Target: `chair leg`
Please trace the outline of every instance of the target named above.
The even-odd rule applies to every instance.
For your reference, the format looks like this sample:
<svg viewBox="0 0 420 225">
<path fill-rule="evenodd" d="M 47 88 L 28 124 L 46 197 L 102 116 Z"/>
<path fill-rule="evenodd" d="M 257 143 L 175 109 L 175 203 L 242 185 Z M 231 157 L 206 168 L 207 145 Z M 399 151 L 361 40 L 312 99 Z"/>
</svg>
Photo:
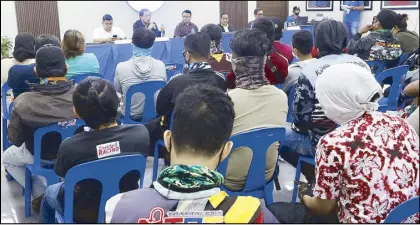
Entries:
<svg viewBox="0 0 420 225">
<path fill-rule="evenodd" d="M 292 203 L 296 203 L 297 194 L 298 190 L 298 186 L 297 182 L 301 181 L 300 180 L 301 168 L 302 162 L 301 164 L 301 160 L 299 157 L 298 161 L 298 165 L 297 163 L 295 178 L 293 191 L 292 196 Z"/>
<path fill-rule="evenodd" d="M 32 174 L 30 170 L 26 168 L 25 169 L 25 184 L 24 193 L 25 211 L 25 217 L 27 217 L 31 216 L 31 206 L 32 208 L 31 201 L 32 181 Z"/>
</svg>

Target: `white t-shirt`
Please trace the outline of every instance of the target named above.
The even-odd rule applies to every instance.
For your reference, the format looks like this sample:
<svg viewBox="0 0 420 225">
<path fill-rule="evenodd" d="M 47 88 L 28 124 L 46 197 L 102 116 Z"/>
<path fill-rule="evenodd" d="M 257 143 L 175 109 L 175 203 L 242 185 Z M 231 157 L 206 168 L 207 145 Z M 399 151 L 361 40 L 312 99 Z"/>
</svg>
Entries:
<svg viewBox="0 0 420 225">
<path fill-rule="evenodd" d="M 110 32 L 107 32 L 103 27 L 103 26 L 98 27 L 100 28 L 95 28 L 93 32 L 93 39 L 104 38 L 110 38 L 114 36 L 115 35 L 117 35 L 118 38 L 126 38 L 126 36 L 124 32 L 119 27 L 113 26 Z"/>
<path fill-rule="evenodd" d="M 229 25 L 226 26 L 222 25 L 224 29 L 224 32 L 229 32 Z"/>
</svg>

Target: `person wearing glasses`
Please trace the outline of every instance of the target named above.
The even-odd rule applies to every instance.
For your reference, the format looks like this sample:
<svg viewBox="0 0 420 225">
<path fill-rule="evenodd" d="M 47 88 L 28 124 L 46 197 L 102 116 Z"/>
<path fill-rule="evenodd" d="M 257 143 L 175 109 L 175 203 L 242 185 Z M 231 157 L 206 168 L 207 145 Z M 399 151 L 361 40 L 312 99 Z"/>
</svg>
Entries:
<svg viewBox="0 0 420 225">
<path fill-rule="evenodd" d="M 255 20 L 254 20 L 248 23 L 248 28 L 252 28 L 252 26 L 254 22 L 256 20 L 263 17 L 263 10 L 258 8 L 257 7 L 254 11 L 254 14 Z"/>
<path fill-rule="evenodd" d="M 133 32 L 137 29 L 143 27 L 144 27 L 153 31 L 154 32 L 156 37 L 163 37 L 165 33 L 165 29 L 162 23 L 160 30 L 160 32 L 156 23 L 151 21 L 151 13 L 149 9 L 145 8 L 139 11 L 139 15 L 140 19 L 136 21 L 133 25 Z"/>
<path fill-rule="evenodd" d="M 184 37 L 190 34 L 198 32 L 198 28 L 195 24 L 191 22 L 192 12 L 189 10 L 184 10 L 182 14 L 182 22 L 177 25 L 175 29 L 174 36 L 175 37 Z"/>
</svg>

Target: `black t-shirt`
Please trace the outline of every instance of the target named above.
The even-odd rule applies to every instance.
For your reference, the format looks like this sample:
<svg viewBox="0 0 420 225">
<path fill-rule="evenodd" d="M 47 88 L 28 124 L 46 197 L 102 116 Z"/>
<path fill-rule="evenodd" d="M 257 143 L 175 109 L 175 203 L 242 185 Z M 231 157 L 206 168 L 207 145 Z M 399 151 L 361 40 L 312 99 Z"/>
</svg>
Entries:
<svg viewBox="0 0 420 225">
<path fill-rule="evenodd" d="M 55 173 L 61 177 L 65 177 L 68 171 L 75 166 L 83 163 L 105 158 L 119 155 L 141 153 L 147 156 L 149 155 L 149 134 L 145 126 L 141 125 L 122 125 L 101 130 L 79 133 L 63 142 L 60 146 L 57 157 L 57 161 L 55 167 Z M 77 189 L 75 193 L 75 198 L 74 209 L 75 213 L 74 217 L 76 222 L 91 222 L 96 223 L 101 193 L 101 184 L 97 181 L 89 179 L 81 181 L 77 185 Z M 120 182 L 120 192 L 125 192 L 139 188 L 138 183 L 140 175 L 137 171 L 132 171 L 123 176 Z M 58 199 L 63 202 L 64 196 L 63 188 L 59 194 Z"/>
</svg>

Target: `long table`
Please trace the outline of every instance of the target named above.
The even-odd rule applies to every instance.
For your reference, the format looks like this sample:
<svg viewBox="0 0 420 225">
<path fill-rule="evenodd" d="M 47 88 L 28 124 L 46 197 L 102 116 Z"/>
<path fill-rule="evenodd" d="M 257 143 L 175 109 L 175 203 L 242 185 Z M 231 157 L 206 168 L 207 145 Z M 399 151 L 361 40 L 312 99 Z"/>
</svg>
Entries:
<svg viewBox="0 0 420 225">
<path fill-rule="evenodd" d="M 129 60 L 132 56 L 132 48 L 130 43 L 122 44 L 112 44 L 87 44 L 85 52 L 95 54 L 99 62 L 100 67 L 99 72 L 108 80 L 113 81 L 116 67 L 118 63 Z M 171 63 L 185 64 L 182 53 L 184 49 L 184 38 L 171 38 L 167 41 L 158 41 L 153 45 L 152 56 L 153 58 L 161 60 L 166 64 Z M 231 53 L 229 43 L 234 33 L 223 33 L 222 42 L 223 51 Z M 291 45 L 292 37 L 298 30 L 284 30 L 283 35 L 282 42 Z"/>
</svg>

